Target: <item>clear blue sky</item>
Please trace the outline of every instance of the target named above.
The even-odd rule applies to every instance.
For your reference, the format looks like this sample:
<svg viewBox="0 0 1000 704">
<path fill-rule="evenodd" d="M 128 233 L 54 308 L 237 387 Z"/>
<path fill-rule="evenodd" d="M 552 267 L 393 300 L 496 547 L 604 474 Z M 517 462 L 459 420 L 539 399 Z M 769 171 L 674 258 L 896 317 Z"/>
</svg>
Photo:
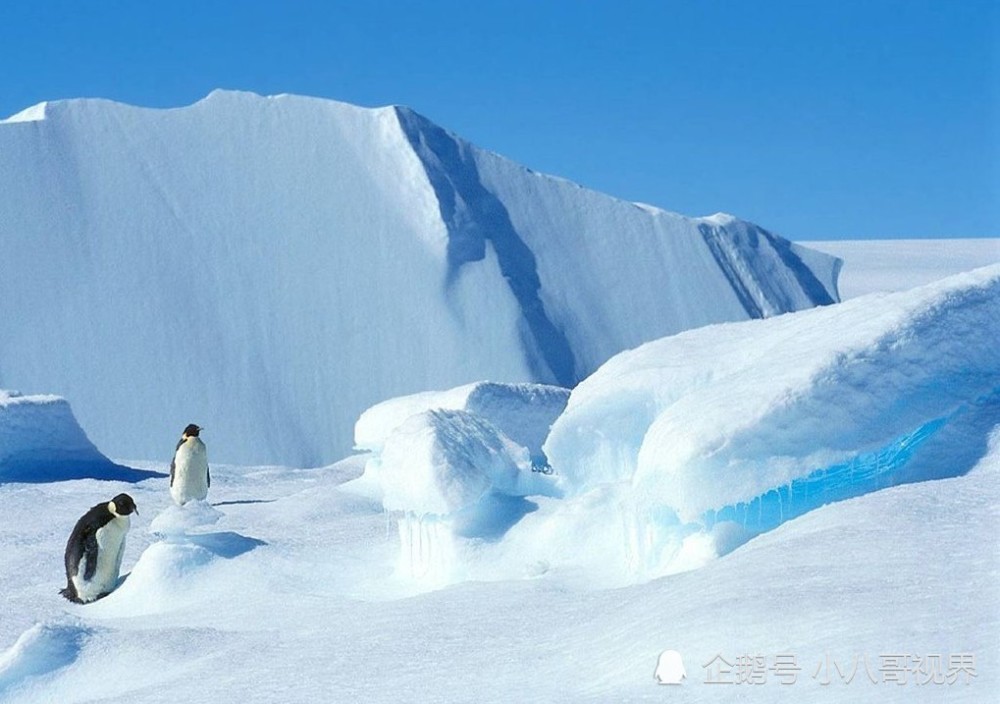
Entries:
<svg viewBox="0 0 1000 704">
<path fill-rule="evenodd" d="M 41 100 L 101 96 L 148 107 L 191 104 L 217 87 L 329 97 L 368 106 L 403 103 L 475 143 L 539 170 L 615 195 L 696 216 L 726 210 L 793 239 L 970 236 L 1000 236 L 1000 52 L 998 0 L 770 2 L 697 0 L 616 2 L 491 0 L 219 2 L 217 1 L 4 2 L 0 7 L 0 114 L 6 116 Z"/>
</svg>

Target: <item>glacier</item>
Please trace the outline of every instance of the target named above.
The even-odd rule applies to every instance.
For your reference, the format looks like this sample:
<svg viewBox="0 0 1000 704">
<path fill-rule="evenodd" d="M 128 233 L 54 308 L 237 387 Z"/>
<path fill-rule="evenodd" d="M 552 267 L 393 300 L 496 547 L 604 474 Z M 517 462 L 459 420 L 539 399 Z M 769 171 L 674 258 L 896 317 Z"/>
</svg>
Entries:
<svg viewBox="0 0 1000 704">
<path fill-rule="evenodd" d="M 836 302 L 840 260 L 788 242 L 756 226 L 723 214 L 694 219 L 618 199 L 530 170 L 458 138 L 406 107 L 363 108 L 324 99 L 217 91 L 187 108 L 145 109 L 97 99 L 48 101 L 0 122 L 0 321 L 0 385 L 72 397 L 83 429 L 112 458 L 166 458 L 180 429 L 192 421 L 207 428 L 206 440 L 216 461 L 318 466 L 340 458 L 351 448 L 353 422 L 363 410 L 385 399 L 487 379 L 574 386 L 617 352 L 691 327 L 772 315 Z"/>
</svg>

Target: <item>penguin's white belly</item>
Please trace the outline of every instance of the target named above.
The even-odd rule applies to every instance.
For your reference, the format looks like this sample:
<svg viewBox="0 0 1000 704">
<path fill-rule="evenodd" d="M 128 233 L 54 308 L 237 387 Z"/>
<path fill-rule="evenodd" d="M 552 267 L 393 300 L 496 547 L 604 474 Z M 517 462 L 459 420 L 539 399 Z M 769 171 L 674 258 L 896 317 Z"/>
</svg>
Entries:
<svg viewBox="0 0 1000 704">
<path fill-rule="evenodd" d="M 88 602 L 112 591 L 117 586 L 125 544 L 126 537 L 130 524 L 129 516 L 117 516 L 96 531 L 96 538 L 98 546 L 97 567 L 90 581 L 84 579 L 88 564 L 88 557 L 84 555 L 72 580 L 81 601 Z"/>
<path fill-rule="evenodd" d="M 180 505 L 192 500 L 203 500 L 207 498 L 208 488 L 208 473 L 207 452 L 204 444 L 199 438 L 190 438 L 177 449 L 174 460 L 174 478 L 171 487 L 171 495 L 175 502 Z"/>
</svg>

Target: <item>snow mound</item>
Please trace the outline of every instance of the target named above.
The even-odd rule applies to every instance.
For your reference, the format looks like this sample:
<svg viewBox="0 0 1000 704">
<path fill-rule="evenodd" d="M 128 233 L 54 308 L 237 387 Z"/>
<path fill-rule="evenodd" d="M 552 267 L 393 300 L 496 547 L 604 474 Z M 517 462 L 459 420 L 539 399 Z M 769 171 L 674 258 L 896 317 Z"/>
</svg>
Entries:
<svg viewBox="0 0 1000 704">
<path fill-rule="evenodd" d="M 155 473 L 130 469 L 114 464 L 93 445 L 77 422 L 68 402 L 60 397 L 48 395 L 22 395 L 17 392 L 0 390 L 0 481 L 38 482 L 74 479 L 86 477 L 132 481 L 159 475 Z"/>
<path fill-rule="evenodd" d="M 770 315 L 836 301 L 837 259 L 801 248 L 742 220 L 696 219 L 634 205 L 522 167 L 470 144 L 404 107 L 368 109 L 328 100 L 217 91 L 192 106 L 168 110 L 144 109 L 102 100 L 53 101 L 44 108 L 44 121 L 0 124 L 0 236 L 5 245 L 0 290 L 0 318 L 13 333 L 0 338 L 4 382 L 27 388 L 57 388 L 76 400 L 79 421 L 98 445 L 114 457 L 162 457 L 177 430 L 196 417 L 212 429 L 218 461 L 316 467 L 342 457 L 351 449 L 351 426 L 363 410 L 384 399 L 486 379 L 573 386 L 620 350 L 695 326 Z"/>
<path fill-rule="evenodd" d="M 0 698 L 32 679 L 55 671 L 74 663 L 91 631 L 80 626 L 48 624 L 37 624 L 21 635 L 11 647 L 0 655 Z"/>
<path fill-rule="evenodd" d="M 171 505 L 154 518 L 148 529 L 150 533 L 168 536 L 174 536 L 183 535 L 191 531 L 208 527 L 218 522 L 224 514 L 205 500 L 194 500 L 187 502 L 184 506 Z"/>
<path fill-rule="evenodd" d="M 761 321 L 714 326 L 656 341 L 615 357 L 573 391 L 565 413 L 557 420 L 543 448 L 572 496 L 611 485 L 631 526 L 625 539 L 631 561 L 641 570 L 663 571 L 678 555 L 677 542 L 692 534 L 723 531 L 728 547 L 821 505 L 901 483 L 965 474 L 986 452 L 988 435 L 1000 421 L 1000 360 L 995 347 L 1000 335 L 1000 264 L 953 277 L 904 293 L 863 297 L 839 305 Z"/>
<path fill-rule="evenodd" d="M 198 602 L 199 594 L 214 593 L 214 570 L 222 560 L 231 560 L 265 544 L 261 541 L 229 531 L 210 533 L 176 534 L 154 543 L 145 549 L 131 571 L 114 591 L 106 597 L 83 608 L 88 617 L 115 618 L 163 613 L 184 608 Z"/>
<path fill-rule="evenodd" d="M 533 463 L 544 464 L 545 460 L 542 445 L 551 425 L 565 408 L 570 392 L 565 388 L 535 384 L 506 384 L 490 382 L 479 382 L 444 391 L 420 393 L 392 399 L 375 405 L 361 414 L 355 426 L 355 445 L 360 450 L 381 451 L 390 434 L 411 417 L 427 410 L 464 410 L 490 422 L 512 440 L 528 449 Z"/>
</svg>

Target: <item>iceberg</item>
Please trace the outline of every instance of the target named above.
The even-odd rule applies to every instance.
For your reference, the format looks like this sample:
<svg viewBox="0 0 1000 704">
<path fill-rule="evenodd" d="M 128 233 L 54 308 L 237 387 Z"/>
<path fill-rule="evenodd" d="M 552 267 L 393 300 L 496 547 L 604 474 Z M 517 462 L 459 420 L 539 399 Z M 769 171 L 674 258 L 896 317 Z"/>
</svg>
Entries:
<svg viewBox="0 0 1000 704">
<path fill-rule="evenodd" d="M 835 302 L 839 259 L 809 250 L 731 216 L 691 218 L 614 198 L 529 169 L 469 143 L 403 106 L 369 109 L 323 99 L 217 91 L 191 106 L 161 111 L 90 99 L 51 101 L 0 123 L 0 237 L 5 244 L 0 280 L 0 317 L 14 333 L 0 338 L 1 383 L 27 389 L 57 389 L 74 400 L 81 424 L 101 449 L 115 457 L 168 458 L 174 434 L 194 419 L 210 428 L 216 461 L 320 467 L 349 453 L 353 423 L 362 411 L 385 399 L 487 379 L 573 386 L 613 355 L 647 341 L 703 325 L 766 316 Z"/>
</svg>

